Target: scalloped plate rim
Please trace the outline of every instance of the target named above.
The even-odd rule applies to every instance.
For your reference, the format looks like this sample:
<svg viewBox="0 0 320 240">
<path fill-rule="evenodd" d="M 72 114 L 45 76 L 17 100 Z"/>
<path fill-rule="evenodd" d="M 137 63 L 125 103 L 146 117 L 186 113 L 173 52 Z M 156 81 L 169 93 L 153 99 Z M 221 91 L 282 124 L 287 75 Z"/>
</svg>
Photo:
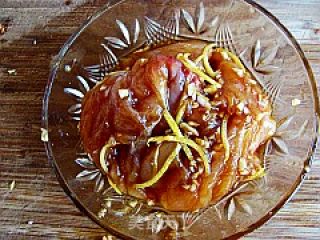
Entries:
<svg viewBox="0 0 320 240">
<path fill-rule="evenodd" d="M 111 5 L 107 4 L 101 8 L 83 23 L 74 34 L 72 34 L 63 46 L 51 65 L 50 73 L 47 85 L 44 92 L 41 117 L 41 127 L 48 130 L 48 106 L 52 87 L 62 60 L 68 51 L 69 48 L 85 29 L 89 25 L 111 8 L 126 1 L 127 0 L 120 0 L 120 1 Z M 303 61 L 303 64 L 307 71 L 313 94 L 314 107 L 316 119 L 315 126 L 315 130 L 318 134 L 319 132 L 320 107 L 316 82 L 312 71 L 308 61 L 306 58 L 304 53 L 296 40 L 285 26 L 271 13 L 259 4 L 251 0 L 243 0 L 241 1 L 252 6 L 278 26 L 293 45 L 293 46 Z M 271 219 L 293 196 L 297 192 L 304 180 L 308 172 L 306 168 L 311 166 L 319 137 L 317 133 L 312 142 L 313 144 L 306 160 L 304 169 L 301 171 L 300 176 L 292 186 L 291 193 L 279 202 L 277 204 L 269 213 L 261 218 L 255 223 L 249 226 L 245 229 L 227 238 L 229 239 L 241 237 L 253 231 Z M 94 213 L 90 212 L 82 203 L 73 191 L 69 188 L 65 178 L 63 176 L 54 159 L 50 138 L 50 132 L 48 142 L 44 142 L 46 153 L 50 164 L 53 168 L 59 182 L 66 193 L 80 210 L 90 217 L 93 221 L 113 234 L 122 238 L 130 239 L 134 239 L 127 236 L 109 226 L 102 224 Z"/>
</svg>

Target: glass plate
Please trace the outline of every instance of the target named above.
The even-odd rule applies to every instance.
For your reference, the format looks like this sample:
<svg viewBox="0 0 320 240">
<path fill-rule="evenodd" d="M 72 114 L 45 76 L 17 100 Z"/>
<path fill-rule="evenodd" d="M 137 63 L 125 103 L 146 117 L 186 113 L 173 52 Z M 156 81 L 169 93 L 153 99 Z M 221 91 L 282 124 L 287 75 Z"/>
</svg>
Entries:
<svg viewBox="0 0 320 240">
<path fill-rule="evenodd" d="M 265 222 L 283 206 L 297 189 L 309 170 L 317 139 L 319 105 L 314 78 L 308 63 L 296 41 L 277 19 L 253 1 L 210 0 L 206 1 L 175 0 L 167 1 L 126 0 L 111 2 L 89 19 L 65 44 L 52 66 L 52 70 L 44 97 L 42 138 L 45 142 L 48 156 L 64 189 L 78 207 L 100 225 L 117 236 L 132 239 L 172 239 L 180 237 L 184 239 L 218 239 L 241 236 L 255 229 Z M 86 92 L 117 66 L 121 58 L 140 48 L 162 45 L 188 39 L 199 39 L 228 48 L 239 56 L 245 66 L 263 87 L 273 101 L 274 116 L 278 124 L 276 135 L 268 142 L 264 158 L 267 175 L 261 179 L 241 186 L 223 199 L 217 204 L 197 212 L 169 213 L 147 203 L 136 200 L 126 196 L 121 196 L 112 190 L 102 174 L 82 148 L 78 130 L 78 124 L 81 108 L 81 100 Z"/>
</svg>

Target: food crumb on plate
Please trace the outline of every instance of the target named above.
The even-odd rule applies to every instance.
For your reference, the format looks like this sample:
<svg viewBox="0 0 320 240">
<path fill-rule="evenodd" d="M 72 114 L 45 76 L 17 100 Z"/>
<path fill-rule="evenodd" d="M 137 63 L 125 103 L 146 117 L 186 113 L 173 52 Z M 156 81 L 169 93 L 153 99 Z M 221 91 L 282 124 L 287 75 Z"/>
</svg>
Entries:
<svg viewBox="0 0 320 240">
<path fill-rule="evenodd" d="M 41 128 L 41 141 L 46 142 L 48 142 L 48 130 L 47 130 L 43 128 Z"/>
<path fill-rule="evenodd" d="M 9 190 L 11 191 L 15 188 L 16 182 L 14 179 L 9 185 Z"/>
<path fill-rule="evenodd" d="M 293 107 L 294 106 L 297 106 L 301 104 L 301 100 L 300 100 L 296 98 L 294 99 L 293 99 L 291 103 Z"/>
</svg>

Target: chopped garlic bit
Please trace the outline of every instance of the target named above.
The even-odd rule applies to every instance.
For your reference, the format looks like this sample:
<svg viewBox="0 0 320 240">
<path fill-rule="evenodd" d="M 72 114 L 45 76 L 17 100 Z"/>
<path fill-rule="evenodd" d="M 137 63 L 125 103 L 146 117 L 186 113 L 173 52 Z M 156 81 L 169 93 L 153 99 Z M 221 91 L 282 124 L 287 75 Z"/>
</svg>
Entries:
<svg viewBox="0 0 320 240">
<path fill-rule="evenodd" d="M 129 90 L 127 89 L 119 89 L 119 91 L 118 92 L 121 99 L 127 98 L 129 95 Z"/>
<path fill-rule="evenodd" d="M 238 76 L 242 78 L 243 76 L 244 78 L 244 70 L 242 69 L 237 68 L 233 68 L 233 70 Z"/>
<path fill-rule="evenodd" d="M 248 80 L 249 84 L 254 85 L 258 84 L 257 83 L 255 80 L 251 79 Z"/>
<path fill-rule="evenodd" d="M 105 85 L 101 85 L 100 90 L 101 91 L 103 91 L 107 89 L 108 87 Z"/>
<path fill-rule="evenodd" d="M 218 70 L 218 72 L 216 76 L 217 81 L 218 80 L 222 79 L 222 75 L 220 70 Z"/>
<path fill-rule="evenodd" d="M 267 102 L 269 101 L 260 94 L 258 95 L 259 101 L 258 99 L 258 104 L 263 108 L 267 107 L 269 102 Z"/>
<path fill-rule="evenodd" d="M 197 95 L 197 100 L 200 105 L 206 108 L 210 109 L 211 107 L 211 105 L 209 99 L 203 95 L 199 93 Z"/>
<path fill-rule="evenodd" d="M 67 72 L 71 72 L 72 70 L 71 66 L 67 64 L 64 66 L 64 71 Z"/>
<path fill-rule="evenodd" d="M 147 201 L 147 205 L 150 206 L 154 206 L 155 204 L 156 203 L 152 200 L 148 199 Z"/>
<path fill-rule="evenodd" d="M 189 190 L 191 186 L 189 185 L 182 185 L 182 189 L 183 188 L 187 190 Z"/>
<path fill-rule="evenodd" d="M 129 205 L 131 208 L 135 208 L 137 206 L 138 202 L 137 200 L 133 200 L 129 202 Z"/>
<path fill-rule="evenodd" d="M 239 171 L 241 175 L 248 175 L 249 173 L 247 162 L 242 156 L 239 160 Z"/>
<path fill-rule="evenodd" d="M 163 213 L 161 212 L 156 212 L 155 216 L 158 218 L 162 218 L 163 217 Z"/>
<path fill-rule="evenodd" d="M 193 109 L 199 108 L 199 106 L 200 106 L 198 102 L 193 102 L 191 106 Z"/>
<path fill-rule="evenodd" d="M 191 193 L 192 192 L 195 192 L 197 189 L 197 185 L 193 183 L 190 188 Z"/>
<path fill-rule="evenodd" d="M 221 53 L 222 57 L 226 60 L 230 60 L 230 58 L 227 52 L 223 51 Z"/>
<path fill-rule="evenodd" d="M 138 60 L 138 63 L 142 65 L 146 64 L 148 61 L 148 59 L 144 58 L 142 58 Z"/>
<path fill-rule="evenodd" d="M 111 200 L 107 200 L 105 205 L 107 208 L 111 208 L 112 204 L 112 201 Z"/>
<path fill-rule="evenodd" d="M 241 112 L 243 112 L 245 107 L 245 104 L 243 102 L 239 102 L 241 103 L 237 104 L 237 109 Z"/>
<path fill-rule="evenodd" d="M 110 235 L 106 236 L 103 236 L 102 240 L 113 240 L 113 237 Z"/>
<path fill-rule="evenodd" d="M 196 87 L 195 83 L 190 83 L 189 85 L 188 83 L 187 94 L 188 96 L 192 98 L 192 100 L 196 100 Z"/>
<path fill-rule="evenodd" d="M 192 179 L 195 180 L 201 175 L 199 171 L 193 174 L 192 175 Z"/>
<path fill-rule="evenodd" d="M 217 87 L 215 86 L 209 86 L 211 87 L 204 88 L 204 92 L 208 94 L 213 94 L 217 92 Z"/>
<path fill-rule="evenodd" d="M 250 111 L 248 107 L 244 107 L 243 112 L 246 116 L 247 115 L 251 112 Z"/>
<path fill-rule="evenodd" d="M 294 99 L 293 99 L 291 103 L 293 107 L 294 106 L 297 106 L 301 104 L 301 100 L 300 100 L 296 98 Z"/>
<path fill-rule="evenodd" d="M 190 126 L 189 124 L 185 123 L 181 123 L 180 126 L 180 128 L 186 132 L 191 135 L 199 136 L 199 133 L 196 128 Z"/>
<path fill-rule="evenodd" d="M 197 139 L 195 140 L 197 144 L 198 144 L 203 147 L 207 149 L 208 148 L 210 147 L 210 142 L 207 140 L 199 138 L 195 138 Z"/>
<path fill-rule="evenodd" d="M 192 183 L 196 185 L 197 186 L 199 186 L 200 185 L 198 181 L 196 179 L 192 179 Z"/>
<path fill-rule="evenodd" d="M 268 113 L 266 112 L 262 112 L 264 113 L 260 113 L 258 114 L 256 119 L 258 120 L 256 121 L 261 121 L 264 117 L 268 115 Z"/>
<path fill-rule="evenodd" d="M 189 121 L 188 124 L 193 127 L 198 127 L 200 124 L 196 122 L 192 121 Z"/>
<path fill-rule="evenodd" d="M 98 218 L 104 218 L 108 210 L 104 208 L 102 208 L 98 213 Z"/>
</svg>

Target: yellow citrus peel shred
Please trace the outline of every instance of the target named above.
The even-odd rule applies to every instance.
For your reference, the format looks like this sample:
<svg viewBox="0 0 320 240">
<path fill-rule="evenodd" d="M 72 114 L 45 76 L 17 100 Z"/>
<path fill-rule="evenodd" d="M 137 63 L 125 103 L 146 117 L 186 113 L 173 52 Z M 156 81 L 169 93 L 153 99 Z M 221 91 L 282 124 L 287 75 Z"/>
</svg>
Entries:
<svg viewBox="0 0 320 240">
<path fill-rule="evenodd" d="M 250 176 L 245 179 L 249 181 L 261 178 L 266 175 L 265 170 L 262 166 L 256 173 L 251 176 Z"/>
<path fill-rule="evenodd" d="M 146 188 L 151 186 L 158 182 L 159 180 L 164 174 L 168 169 L 172 162 L 175 160 L 181 149 L 181 145 L 179 144 L 177 144 L 177 145 L 170 155 L 166 160 L 164 164 L 154 177 L 143 183 L 135 185 L 135 188 L 140 189 Z"/>
<path fill-rule="evenodd" d="M 169 112 L 169 111 L 165 109 L 163 114 L 165 119 L 167 122 L 169 126 L 175 135 L 179 137 L 183 137 L 183 136 L 177 123 Z M 190 161 L 193 160 L 192 152 L 191 151 L 188 147 L 189 146 L 183 145 L 182 147 L 187 157 Z"/>
<path fill-rule="evenodd" d="M 246 71 L 246 69 L 239 58 L 234 54 L 231 52 L 225 49 L 224 50 L 229 56 L 234 63 L 239 67 L 245 71 Z"/>
<path fill-rule="evenodd" d="M 116 145 L 115 141 L 110 138 L 106 144 L 103 147 L 100 152 L 100 163 L 101 167 L 105 173 L 108 173 L 108 168 L 105 161 L 105 155 L 107 154 L 108 150 Z M 117 193 L 121 195 L 122 194 L 120 190 L 112 181 L 109 177 L 107 177 L 109 184 Z"/>
<path fill-rule="evenodd" d="M 178 111 L 176 115 L 176 123 L 179 124 L 182 120 L 184 114 L 187 106 L 187 101 L 183 101 L 183 102 L 180 106 Z"/>
<path fill-rule="evenodd" d="M 105 156 L 107 152 L 112 146 L 112 144 L 108 143 L 106 143 L 103 147 L 100 152 L 100 164 L 104 172 L 107 173 L 108 171 L 108 170 L 105 160 Z"/>
<path fill-rule="evenodd" d="M 120 195 L 122 195 L 122 193 L 118 187 L 117 187 L 115 183 L 113 183 L 111 179 L 109 177 L 107 178 L 109 183 L 109 184 L 115 191 L 117 193 Z"/>
<path fill-rule="evenodd" d="M 205 73 L 196 66 L 196 64 L 189 59 L 190 54 L 178 54 L 177 57 L 177 59 L 181 61 L 184 65 L 186 67 L 191 71 L 196 74 L 201 78 L 211 84 L 217 87 L 217 88 L 221 88 L 221 84 L 212 79 L 212 78 Z"/>
<path fill-rule="evenodd" d="M 203 61 L 203 65 L 207 73 L 211 78 L 215 78 L 218 74 L 218 72 L 215 72 L 212 68 L 209 62 L 209 56 L 211 50 L 213 50 L 211 49 L 217 45 L 215 44 L 211 44 L 207 45 L 204 49 L 203 54 L 202 53 L 203 57 L 202 59 Z"/>
<path fill-rule="evenodd" d="M 153 142 L 159 143 L 166 142 L 176 142 L 178 143 L 187 145 L 192 148 L 197 152 L 204 163 L 206 173 L 210 173 L 210 168 L 209 161 L 202 147 L 200 146 L 192 140 L 182 136 L 183 137 L 175 136 L 159 136 L 157 137 L 152 137 L 148 139 L 148 143 Z"/>
<path fill-rule="evenodd" d="M 163 113 L 163 115 L 169 126 L 175 135 L 180 136 L 182 136 L 182 134 L 179 128 L 179 127 L 174 119 L 167 109 L 165 109 Z"/>
</svg>

